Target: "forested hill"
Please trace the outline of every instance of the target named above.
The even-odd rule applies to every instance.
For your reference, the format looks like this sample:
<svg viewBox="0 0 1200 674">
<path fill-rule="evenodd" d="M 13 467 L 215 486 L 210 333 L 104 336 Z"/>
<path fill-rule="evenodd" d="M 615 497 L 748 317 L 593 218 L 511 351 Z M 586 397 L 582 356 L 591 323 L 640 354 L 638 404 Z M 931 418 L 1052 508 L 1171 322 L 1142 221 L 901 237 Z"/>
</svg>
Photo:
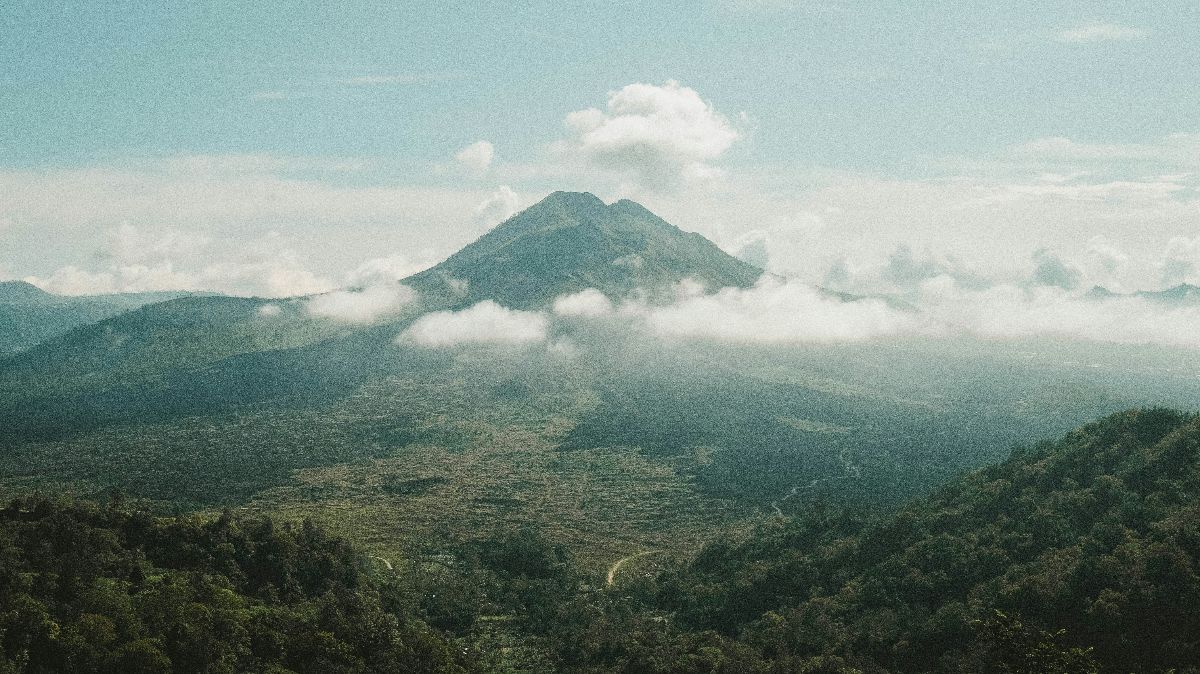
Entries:
<svg viewBox="0 0 1200 674">
<path fill-rule="evenodd" d="M 83 502 L 62 502 L 34 498 L 17 500 L 0 512 L 0 672 L 89 673 L 243 672 L 302 673 L 357 672 L 465 672 L 445 638 L 395 607 L 365 573 L 363 557 L 346 544 L 314 527 L 278 525 L 266 518 L 163 519 Z"/>
<path fill-rule="evenodd" d="M 1059 441 L 1016 451 L 1009 460 L 963 479 L 877 523 L 863 525 L 842 514 L 816 510 L 805 520 L 765 526 L 743 544 L 710 546 L 681 572 L 662 575 L 655 600 L 674 614 L 681 632 L 715 630 L 727 639 L 724 651 L 745 661 L 750 671 L 805 671 L 804 666 L 850 667 L 863 671 L 1155 671 L 1199 671 L 1200 654 L 1200 418 L 1163 410 L 1124 412 L 1076 430 Z"/>
</svg>

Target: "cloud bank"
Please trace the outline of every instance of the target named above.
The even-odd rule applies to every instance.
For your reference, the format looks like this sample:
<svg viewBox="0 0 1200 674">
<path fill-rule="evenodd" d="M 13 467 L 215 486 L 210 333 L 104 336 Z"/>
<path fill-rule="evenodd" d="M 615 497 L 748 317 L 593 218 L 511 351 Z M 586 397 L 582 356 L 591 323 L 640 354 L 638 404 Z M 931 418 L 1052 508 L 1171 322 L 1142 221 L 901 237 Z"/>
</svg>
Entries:
<svg viewBox="0 0 1200 674">
<path fill-rule="evenodd" d="M 424 315 L 407 328 L 397 339 L 401 342 L 408 342 L 427 347 L 447 347 L 472 344 L 483 345 L 528 345 L 544 342 L 547 338 L 549 326 L 548 318 L 542 313 L 516 310 L 504 307 L 488 299 L 460 311 L 440 311 Z"/>
</svg>

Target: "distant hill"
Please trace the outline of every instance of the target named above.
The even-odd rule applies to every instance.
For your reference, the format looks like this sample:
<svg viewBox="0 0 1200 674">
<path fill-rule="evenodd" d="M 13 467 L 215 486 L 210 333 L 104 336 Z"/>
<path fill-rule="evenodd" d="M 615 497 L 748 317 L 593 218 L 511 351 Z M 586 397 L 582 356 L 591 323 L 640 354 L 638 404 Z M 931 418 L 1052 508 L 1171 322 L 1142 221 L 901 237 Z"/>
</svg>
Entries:
<svg viewBox="0 0 1200 674">
<path fill-rule="evenodd" d="M 683 232 L 633 201 L 623 200 L 608 205 L 590 193 L 556 192 L 503 223 L 436 266 L 405 281 L 428 295 L 445 295 L 467 304 L 489 298 L 509 307 L 530 308 L 544 305 L 559 295 L 594 287 L 615 299 L 639 290 L 654 292 L 691 277 L 712 289 L 729 286 L 750 287 L 763 271 L 729 255 L 699 234 Z"/>
<path fill-rule="evenodd" d="M 179 297 L 120 311 L 53 336 L 0 362 L 0 392 L 9 384 L 10 390 L 36 393 L 87 389 L 108 389 L 118 384 L 164 377 L 174 371 L 191 371 L 236 355 L 289 348 L 317 341 L 337 332 L 338 326 L 308 316 L 303 301 L 278 301 L 208 295 Z M 270 304 L 271 312 L 259 311 Z"/>
<path fill-rule="evenodd" d="M 1090 299 L 1095 299 L 1099 300 L 1126 297 L 1134 297 L 1168 305 L 1200 305 L 1200 286 L 1183 283 L 1167 289 L 1158 291 L 1138 291 L 1126 294 L 1114 292 L 1102 286 L 1095 286 L 1085 295 Z"/>
<path fill-rule="evenodd" d="M 180 297 L 187 293 L 175 292 L 137 293 L 89 296 L 61 296 L 46 292 L 29 283 L 18 281 L 2 281 L 0 285 L 0 357 L 27 349 L 78 327 L 92 323 L 150 304 Z"/>
</svg>

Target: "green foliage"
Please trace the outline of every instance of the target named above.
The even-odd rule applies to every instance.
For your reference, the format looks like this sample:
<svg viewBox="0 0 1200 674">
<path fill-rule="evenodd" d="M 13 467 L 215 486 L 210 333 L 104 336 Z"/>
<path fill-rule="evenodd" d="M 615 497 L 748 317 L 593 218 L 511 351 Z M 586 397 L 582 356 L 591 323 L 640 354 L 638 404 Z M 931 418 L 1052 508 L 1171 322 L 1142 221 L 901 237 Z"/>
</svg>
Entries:
<svg viewBox="0 0 1200 674">
<path fill-rule="evenodd" d="M 818 510 L 788 523 L 766 523 L 744 542 L 711 544 L 685 568 L 662 573 L 640 612 L 665 611 L 672 616 L 673 643 L 685 643 L 711 631 L 726 658 L 740 646 L 749 648 L 745 663 L 753 672 L 761 659 L 777 671 L 798 671 L 814 658 L 835 658 L 866 671 L 929 671 L 1062 672 L 1186 670 L 1200 662 L 1200 574 L 1200 511 L 1192 496 L 1200 487 L 1200 419 L 1164 410 L 1146 410 L 1117 415 L 1075 431 L 1061 441 L 1015 452 L 1010 460 L 953 483 L 893 515 L 863 521 L 836 510 Z M 636 652 L 638 639 L 620 648 Z"/>
<path fill-rule="evenodd" d="M 346 543 L 309 524 L 297 527 L 262 518 L 237 518 L 227 515 L 208 521 L 192 518 L 161 519 L 85 502 L 62 502 L 33 497 L 15 501 L 0 512 L 0 671 L 51 672 L 462 672 L 468 665 L 443 638 L 394 604 L 388 611 L 378 588 L 365 573 L 361 556 Z"/>
</svg>

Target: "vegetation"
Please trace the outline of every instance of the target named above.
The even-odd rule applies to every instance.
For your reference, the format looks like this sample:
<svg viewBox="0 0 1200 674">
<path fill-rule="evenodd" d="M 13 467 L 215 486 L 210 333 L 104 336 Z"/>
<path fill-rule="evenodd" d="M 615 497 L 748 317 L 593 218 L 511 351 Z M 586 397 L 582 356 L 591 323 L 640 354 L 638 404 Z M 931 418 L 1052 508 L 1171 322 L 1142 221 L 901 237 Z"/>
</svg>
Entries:
<svg viewBox="0 0 1200 674">
<path fill-rule="evenodd" d="M 396 605 L 365 573 L 364 560 L 348 545 L 308 523 L 295 527 L 263 518 L 156 519 L 147 514 L 87 503 L 30 498 L 16 500 L 0 512 L 0 672 L 109 672 L 126 674 L 161 672 L 462 672 L 470 664 L 442 637 Z"/>
<path fill-rule="evenodd" d="M 1073 432 L 1061 441 L 1015 452 L 1009 460 L 960 480 L 891 516 L 863 519 L 836 508 L 816 509 L 801 519 L 767 522 L 740 543 L 712 543 L 685 565 L 623 587 L 598 616 L 584 621 L 558 620 L 551 636 L 565 667 L 585 670 L 767 672 L 824 671 L 978 671 L 983 672 L 1200 671 L 1200 574 L 1200 511 L 1194 497 L 1200 487 L 1200 419 L 1162 409 L 1119 414 Z"/>
</svg>

